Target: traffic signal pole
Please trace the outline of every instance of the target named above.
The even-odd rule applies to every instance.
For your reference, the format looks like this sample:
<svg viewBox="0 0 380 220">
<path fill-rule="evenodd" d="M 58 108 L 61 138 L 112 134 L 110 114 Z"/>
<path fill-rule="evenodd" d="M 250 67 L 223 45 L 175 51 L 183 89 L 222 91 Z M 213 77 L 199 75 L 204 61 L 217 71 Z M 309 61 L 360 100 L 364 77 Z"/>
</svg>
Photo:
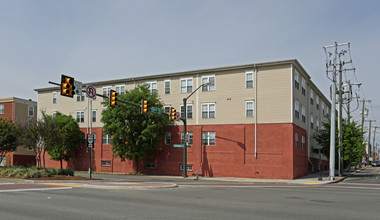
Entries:
<svg viewBox="0 0 380 220">
<path fill-rule="evenodd" d="M 206 86 L 212 84 L 209 82 L 201 85 L 196 89 L 188 96 L 185 98 L 183 98 L 183 104 L 184 108 L 183 115 L 181 118 L 184 124 L 184 135 L 183 156 L 183 178 L 187 178 L 187 145 L 186 141 L 187 131 L 187 105 L 187 99 L 188 99 L 198 90 L 203 86 Z"/>
</svg>

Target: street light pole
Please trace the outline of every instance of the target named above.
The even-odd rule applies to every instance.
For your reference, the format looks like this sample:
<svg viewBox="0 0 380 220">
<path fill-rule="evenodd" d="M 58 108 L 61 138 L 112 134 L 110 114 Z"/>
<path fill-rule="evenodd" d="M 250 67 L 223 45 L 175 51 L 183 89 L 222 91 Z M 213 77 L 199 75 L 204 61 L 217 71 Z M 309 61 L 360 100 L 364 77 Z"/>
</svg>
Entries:
<svg viewBox="0 0 380 220">
<path fill-rule="evenodd" d="M 187 99 L 188 99 L 199 89 L 203 86 L 207 86 L 211 84 L 212 83 L 208 82 L 201 85 L 196 89 L 188 96 L 185 98 L 183 98 L 183 104 L 184 108 L 183 115 L 181 118 L 184 124 L 184 133 L 183 138 L 184 136 L 183 151 L 183 178 L 187 178 L 187 145 L 186 141 L 187 129 L 187 108 Z"/>
</svg>

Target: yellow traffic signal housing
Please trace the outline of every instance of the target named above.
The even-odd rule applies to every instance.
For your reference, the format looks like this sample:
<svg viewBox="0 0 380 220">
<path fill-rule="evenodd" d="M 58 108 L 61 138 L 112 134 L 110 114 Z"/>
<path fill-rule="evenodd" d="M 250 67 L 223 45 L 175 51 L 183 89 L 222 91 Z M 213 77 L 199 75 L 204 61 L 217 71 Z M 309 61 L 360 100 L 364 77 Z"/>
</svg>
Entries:
<svg viewBox="0 0 380 220">
<path fill-rule="evenodd" d="M 66 96 L 73 98 L 74 94 L 74 88 L 75 90 L 74 82 L 74 78 L 68 76 L 62 75 L 61 76 L 61 95 Z"/>
<path fill-rule="evenodd" d="M 172 107 L 171 106 L 170 113 L 170 120 L 173 121 L 175 120 L 176 114 L 176 109 Z"/>
<path fill-rule="evenodd" d="M 109 102 L 109 106 L 111 107 L 115 107 L 117 103 L 116 104 L 117 99 L 117 95 L 118 95 L 116 91 L 114 90 L 110 90 Z"/>
<path fill-rule="evenodd" d="M 142 99 L 141 102 L 141 112 L 142 114 L 146 114 L 148 111 L 148 101 L 144 99 Z"/>
</svg>

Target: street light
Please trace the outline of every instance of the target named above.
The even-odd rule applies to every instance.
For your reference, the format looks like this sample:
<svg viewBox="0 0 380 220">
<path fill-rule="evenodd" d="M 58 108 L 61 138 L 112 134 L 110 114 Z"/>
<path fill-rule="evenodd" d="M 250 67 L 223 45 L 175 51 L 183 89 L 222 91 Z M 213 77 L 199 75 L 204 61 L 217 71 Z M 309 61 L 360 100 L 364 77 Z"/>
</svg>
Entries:
<svg viewBox="0 0 380 220">
<path fill-rule="evenodd" d="M 186 112 L 187 108 L 186 104 L 188 99 L 199 89 L 204 86 L 212 85 L 211 84 L 211 82 L 208 82 L 201 85 L 196 89 L 188 96 L 185 98 L 183 98 L 183 104 L 184 108 L 183 115 L 181 118 L 184 124 L 184 138 L 183 155 L 183 178 L 186 178 L 187 176 L 187 145 L 186 141 L 187 129 L 187 117 Z"/>
</svg>

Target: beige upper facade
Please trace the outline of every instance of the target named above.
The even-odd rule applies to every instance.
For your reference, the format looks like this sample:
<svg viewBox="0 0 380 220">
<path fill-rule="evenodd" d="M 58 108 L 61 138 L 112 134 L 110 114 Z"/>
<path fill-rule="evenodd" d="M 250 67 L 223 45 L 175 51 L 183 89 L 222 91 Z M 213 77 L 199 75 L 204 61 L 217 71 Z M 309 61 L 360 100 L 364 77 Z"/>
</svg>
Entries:
<svg viewBox="0 0 380 220">
<path fill-rule="evenodd" d="M 280 61 L 191 71 L 106 81 L 90 83 L 86 84 L 96 86 L 96 93 L 106 95 L 110 88 L 120 93 L 133 89 L 136 85 L 147 83 L 153 91 L 157 92 L 159 97 L 166 107 L 173 107 L 180 111 L 184 99 L 205 82 L 213 82 L 205 91 L 202 87 L 187 100 L 188 110 L 188 125 L 234 124 L 271 123 L 293 123 L 302 128 L 309 131 L 315 130 L 317 126 L 321 126 L 322 122 L 330 107 L 330 103 L 311 80 L 309 76 L 297 60 L 286 60 Z M 49 114 L 60 111 L 65 114 L 69 114 L 78 119 L 81 127 L 85 128 L 88 124 L 88 105 L 87 98 L 82 99 L 75 96 L 71 98 L 60 95 L 59 87 L 36 89 L 38 93 L 38 111 L 39 116 L 42 110 Z M 107 107 L 101 104 L 103 98 L 97 97 L 92 103 L 92 109 L 96 118 L 93 123 L 92 127 L 102 127 L 100 120 L 102 111 Z M 299 110 L 299 118 L 295 117 L 297 105 Z M 306 89 L 304 95 L 302 92 L 302 88 Z M 305 120 L 301 121 L 304 113 Z M 296 86 L 297 78 L 299 86 Z M 183 123 L 177 122 L 180 126 Z M 313 127 L 310 126 L 313 121 Z"/>
<path fill-rule="evenodd" d="M 29 122 L 37 119 L 37 102 L 30 100 L 23 99 L 14 97 L 8 98 L 0 98 L 0 118 L 12 120 L 16 124 L 26 124 Z M 23 147 L 18 147 L 16 151 L 13 152 L 14 155 L 34 155 L 34 151 L 31 149 L 27 149 Z"/>
</svg>

